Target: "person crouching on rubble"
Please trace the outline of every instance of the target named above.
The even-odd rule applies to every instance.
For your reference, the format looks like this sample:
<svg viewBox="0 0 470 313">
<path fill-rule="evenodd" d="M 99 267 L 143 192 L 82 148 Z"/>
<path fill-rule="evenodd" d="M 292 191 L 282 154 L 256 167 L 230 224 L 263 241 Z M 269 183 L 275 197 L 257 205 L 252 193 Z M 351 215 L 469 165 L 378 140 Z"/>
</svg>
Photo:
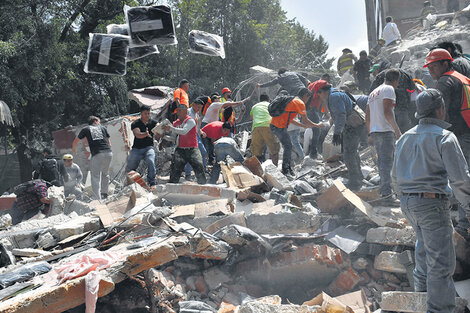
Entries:
<svg viewBox="0 0 470 313">
<path fill-rule="evenodd" d="M 64 185 L 64 194 L 66 197 L 71 194 L 75 195 L 76 199 L 81 199 L 82 193 L 83 188 L 81 183 L 83 178 L 82 172 L 80 168 L 77 164 L 73 163 L 73 155 L 69 154 L 64 154 L 62 158 L 68 175 L 69 179 Z"/>
<path fill-rule="evenodd" d="M 243 155 L 239 149 L 237 144 L 233 138 L 229 137 L 222 137 L 214 142 L 215 163 L 212 170 L 209 182 L 211 184 L 216 184 L 220 174 L 221 168 L 219 162 L 224 161 L 228 155 L 237 162 L 243 163 L 244 159 Z"/>
<path fill-rule="evenodd" d="M 360 157 L 358 151 L 359 142 L 365 126 L 365 121 L 357 118 L 353 118 L 356 114 L 353 108 L 354 104 L 349 96 L 345 93 L 332 88 L 331 84 L 327 84 L 319 89 L 317 93 L 323 105 L 329 112 L 334 125 L 334 133 L 332 143 L 337 146 L 342 144 L 343 148 L 343 156 L 344 162 L 348 170 L 348 188 L 354 191 L 361 188 L 363 178 L 360 165 Z"/>
<path fill-rule="evenodd" d="M 392 172 L 392 179 L 401 196 L 401 209 L 415 231 L 417 239 L 415 251 L 414 287 L 416 292 L 427 292 L 427 312 L 455 312 L 455 300 L 456 294 L 452 277 L 456 264 L 456 257 L 453 242 L 453 229 L 450 213 L 449 198 L 453 193 L 466 211 L 467 218 L 470 217 L 470 177 L 467 163 L 460 147 L 457 137 L 447 129 L 452 125 L 444 121 L 446 114 L 445 105 L 441 92 L 436 89 L 427 89 L 418 96 L 416 101 L 417 109 L 416 118 L 419 119 L 419 124 L 405 133 L 397 142 L 395 159 Z"/>
<path fill-rule="evenodd" d="M 188 162 L 193 169 L 196 177 L 199 184 L 206 184 L 206 178 L 201 153 L 198 147 L 197 130 L 196 122 L 192 117 L 187 114 L 188 109 L 186 105 L 180 104 L 177 108 L 177 115 L 178 119 L 174 122 L 172 127 L 169 125 L 165 126 L 165 130 L 177 135 L 176 148 L 171 162 L 170 183 L 178 183 L 181 175 L 186 165 Z"/>
<path fill-rule="evenodd" d="M 31 218 L 37 215 L 40 211 L 47 215 L 49 209 L 50 199 L 48 199 L 48 189 L 51 185 L 51 184 L 41 179 L 34 180 L 23 183 L 15 187 L 13 191 L 16 195 L 16 201 L 13 205 L 10 211 L 10 214 L 12 218 L 12 224 L 15 225 L 23 221 Z"/>
</svg>

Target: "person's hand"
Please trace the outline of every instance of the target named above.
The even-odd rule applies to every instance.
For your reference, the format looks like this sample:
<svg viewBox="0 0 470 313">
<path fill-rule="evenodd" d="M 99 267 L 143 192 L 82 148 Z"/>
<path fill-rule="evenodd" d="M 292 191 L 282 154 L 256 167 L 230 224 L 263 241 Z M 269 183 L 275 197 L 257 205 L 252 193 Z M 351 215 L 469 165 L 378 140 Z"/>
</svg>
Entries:
<svg viewBox="0 0 470 313">
<path fill-rule="evenodd" d="M 84 153 L 86 158 L 89 159 L 91 153 L 90 152 L 85 150 Z"/>
<path fill-rule="evenodd" d="M 206 138 L 207 136 L 207 134 L 201 130 L 200 133 L 200 135 L 202 138 Z"/>
<path fill-rule="evenodd" d="M 326 124 L 322 122 L 321 123 L 317 123 L 315 124 L 316 126 L 314 127 L 321 128 L 325 128 L 326 126 Z"/>
<path fill-rule="evenodd" d="M 399 129 L 395 131 L 395 134 L 397 141 L 401 136 L 402 135 L 400 130 Z"/>
<path fill-rule="evenodd" d="M 374 146 L 372 145 L 374 144 L 372 136 L 369 136 L 368 139 L 368 143 L 370 146 Z"/>
<path fill-rule="evenodd" d="M 164 124 L 163 129 L 165 132 L 169 132 L 171 128 L 170 125 L 165 125 Z"/>
<path fill-rule="evenodd" d="M 340 134 L 334 134 L 333 137 L 332 141 L 333 145 L 338 146 L 342 144 L 342 135 Z"/>
<path fill-rule="evenodd" d="M 260 86 L 260 84 L 258 82 L 255 86 L 255 88 L 259 88 Z"/>
</svg>

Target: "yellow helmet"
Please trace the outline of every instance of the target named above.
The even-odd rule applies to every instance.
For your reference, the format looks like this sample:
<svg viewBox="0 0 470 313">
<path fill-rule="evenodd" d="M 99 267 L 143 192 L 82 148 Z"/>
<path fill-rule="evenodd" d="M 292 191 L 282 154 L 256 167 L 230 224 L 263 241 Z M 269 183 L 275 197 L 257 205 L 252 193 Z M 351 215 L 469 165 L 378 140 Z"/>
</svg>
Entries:
<svg viewBox="0 0 470 313">
<path fill-rule="evenodd" d="M 71 154 L 64 154 L 63 156 L 63 160 L 73 160 L 73 155 Z"/>
</svg>

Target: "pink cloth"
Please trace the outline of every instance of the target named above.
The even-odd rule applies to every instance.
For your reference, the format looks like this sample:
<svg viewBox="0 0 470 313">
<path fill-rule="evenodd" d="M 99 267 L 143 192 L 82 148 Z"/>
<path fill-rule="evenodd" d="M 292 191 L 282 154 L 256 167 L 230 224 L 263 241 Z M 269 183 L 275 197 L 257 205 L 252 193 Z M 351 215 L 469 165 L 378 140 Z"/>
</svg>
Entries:
<svg viewBox="0 0 470 313">
<path fill-rule="evenodd" d="M 99 271 L 108 267 L 119 260 L 121 258 L 118 254 L 110 252 L 103 252 L 93 249 L 91 253 L 82 255 L 70 262 L 56 268 L 55 269 L 58 275 L 59 285 L 65 281 L 86 275 L 85 282 L 86 313 L 95 313 L 96 301 L 98 296 L 99 284 L 101 277 Z"/>
</svg>

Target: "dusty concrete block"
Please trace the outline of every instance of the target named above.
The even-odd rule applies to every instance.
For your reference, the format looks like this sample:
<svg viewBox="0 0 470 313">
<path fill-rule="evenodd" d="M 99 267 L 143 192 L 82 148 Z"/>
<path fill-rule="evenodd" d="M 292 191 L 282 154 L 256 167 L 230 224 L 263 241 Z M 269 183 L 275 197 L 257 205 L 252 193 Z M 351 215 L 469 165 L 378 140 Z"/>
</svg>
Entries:
<svg viewBox="0 0 470 313">
<path fill-rule="evenodd" d="M 279 190 L 293 190 L 292 185 L 291 187 L 290 182 L 287 178 L 279 169 L 279 168 L 274 165 L 271 160 L 266 160 L 268 161 L 263 162 L 262 167 L 265 173 L 266 180 L 268 185 L 273 188 L 275 188 Z"/>
<path fill-rule="evenodd" d="M 399 261 L 399 253 L 391 251 L 383 251 L 377 256 L 376 257 L 374 263 L 374 267 L 377 271 L 378 270 L 395 273 L 405 274 L 406 273 L 406 269 Z"/>
<path fill-rule="evenodd" d="M 241 305 L 239 309 L 239 313 L 316 313 L 322 311 L 317 307 L 305 306 L 290 304 L 279 304 L 281 305 L 273 304 L 269 304 L 255 301 L 251 301 Z"/>
<path fill-rule="evenodd" d="M 321 225 L 321 216 L 311 212 L 302 212 L 298 211 L 294 212 L 286 211 L 281 212 L 265 214 L 251 214 L 246 217 L 246 223 L 248 228 L 259 234 L 280 233 L 302 233 L 300 232 L 314 233 Z"/>
<path fill-rule="evenodd" d="M 360 257 L 354 261 L 352 265 L 354 269 L 359 270 L 365 270 L 367 267 L 369 263 L 367 259 Z"/>
<path fill-rule="evenodd" d="M 101 229 L 100 221 L 99 217 L 91 216 L 80 216 L 70 221 L 63 224 L 57 225 L 51 228 L 51 232 L 55 238 L 59 241 L 63 240 L 70 236 L 80 234 L 89 231 L 95 231 Z"/>
<path fill-rule="evenodd" d="M 427 311 L 426 298 L 426 292 L 408 292 L 393 291 L 389 292 L 382 292 L 382 298 L 381 309 L 385 311 L 419 313 Z M 467 301 L 461 298 L 456 298 L 456 312 L 464 312 Z"/>
<path fill-rule="evenodd" d="M 65 201 L 64 208 L 64 214 L 68 215 L 69 214 L 73 212 L 77 213 L 79 215 L 83 215 L 90 212 L 94 211 L 93 207 L 87 203 L 75 199 L 70 201 Z"/>
<path fill-rule="evenodd" d="M 414 247 L 416 240 L 416 235 L 412 227 L 407 227 L 400 229 L 388 227 L 370 228 L 367 233 L 366 240 L 369 243 L 376 243 L 384 245 L 392 246 L 397 245 L 402 245 L 410 247 Z"/>
<path fill-rule="evenodd" d="M 159 185 L 155 188 L 154 193 L 168 200 L 171 204 L 176 205 L 192 204 L 219 199 L 227 199 L 234 200 L 236 197 L 236 191 L 231 189 L 213 185 L 198 185 L 176 184 L 166 184 L 164 185 Z"/>
<path fill-rule="evenodd" d="M 205 231 L 211 234 L 215 233 L 215 232 L 224 227 L 233 224 L 242 226 L 246 227 L 246 221 L 244 213 L 234 213 L 222 218 L 217 221 L 206 227 Z"/>
<path fill-rule="evenodd" d="M 206 283 L 210 289 L 215 289 L 217 288 L 224 283 L 228 283 L 231 279 L 228 274 L 224 272 L 218 267 L 213 267 L 204 271 L 203 274 Z"/>
<path fill-rule="evenodd" d="M 308 183 L 302 180 L 297 180 L 293 182 L 294 192 L 295 190 L 296 194 L 301 195 L 307 193 L 316 193 L 316 189 L 313 187 Z"/>
<path fill-rule="evenodd" d="M 23 248 L 25 249 L 14 249 L 12 250 L 12 254 L 16 256 L 25 257 L 45 256 L 50 256 L 53 254 L 50 252 L 37 249 L 27 248 Z"/>
<path fill-rule="evenodd" d="M 44 249 L 50 248 L 56 245 L 57 240 L 54 237 L 50 232 L 44 232 L 38 235 L 38 239 L 36 240 L 36 244 L 39 248 Z"/>
<path fill-rule="evenodd" d="M 5 214 L 0 217 L 0 229 L 4 229 L 10 227 L 12 224 L 12 218 L 10 214 Z"/>
</svg>

